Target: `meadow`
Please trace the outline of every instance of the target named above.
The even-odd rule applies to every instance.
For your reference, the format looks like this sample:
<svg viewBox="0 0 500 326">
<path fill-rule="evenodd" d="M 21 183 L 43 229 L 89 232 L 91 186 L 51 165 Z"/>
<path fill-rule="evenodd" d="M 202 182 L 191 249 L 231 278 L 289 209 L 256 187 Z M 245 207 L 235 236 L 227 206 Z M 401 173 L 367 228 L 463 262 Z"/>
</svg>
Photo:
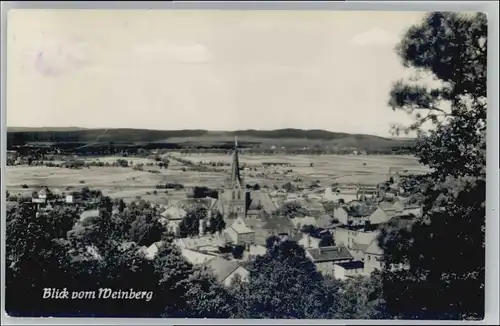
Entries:
<svg viewBox="0 0 500 326">
<path fill-rule="evenodd" d="M 28 194 L 44 186 L 64 192 L 86 187 L 101 189 L 106 195 L 131 200 L 139 197 L 163 204 L 168 200 L 175 201 L 185 197 L 187 190 L 168 190 L 168 196 L 163 189 L 156 189 L 156 184 L 177 183 L 182 184 L 187 188 L 195 186 L 204 186 L 215 188 L 221 187 L 229 174 L 230 166 L 220 166 L 213 172 L 205 172 L 191 171 L 179 162 L 172 160 L 167 170 L 154 167 L 145 167 L 144 171 L 135 170 L 131 167 L 93 167 L 78 169 L 38 166 L 6 166 L 6 189 L 12 193 Z M 370 155 L 320 155 L 316 156 L 300 155 L 277 155 L 269 156 L 240 154 L 240 165 L 256 167 L 257 171 L 242 171 L 241 173 L 247 183 L 271 186 L 275 185 L 280 186 L 286 182 L 300 180 L 305 186 L 318 179 L 324 188 L 334 183 L 347 184 L 351 183 L 374 184 L 388 180 L 389 167 L 400 167 L 413 173 L 423 173 L 429 171 L 413 157 L 408 156 Z M 198 154 L 182 155 L 178 152 L 171 155 L 196 163 L 203 162 L 232 162 L 232 155 Z M 292 167 L 280 168 L 271 167 L 263 168 L 262 162 L 276 162 L 289 163 Z M 134 163 L 148 163 L 148 159 L 138 158 L 126 158 Z M 102 162 L 112 162 L 120 157 L 99 157 Z M 292 169 L 287 175 L 272 172 L 281 169 Z"/>
<path fill-rule="evenodd" d="M 244 155 L 240 154 L 239 158 L 240 164 L 252 167 L 258 166 L 266 162 L 283 163 L 290 164 L 293 172 L 291 174 L 292 178 L 298 177 L 306 181 L 320 180 L 320 182 L 330 184 L 334 182 L 343 184 L 352 183 L 375 184 L 386 181 L 389 177 L 388 175 L 390 167 L 400 167 L 409 172 L 418 174 L 429 172 L 428 168 L 420 164 L 415 157 L 411 156 L 395 155 L 274 155 L 270 156 L 256 155 Z M 206 162 L 217 162 L 232 163 L 232 155 L 204 154 L 187 154 L 174 153 L 173 155 L 195 163 Z M 227 170 L 230 167 L 223 167 Z"/>
</svg>

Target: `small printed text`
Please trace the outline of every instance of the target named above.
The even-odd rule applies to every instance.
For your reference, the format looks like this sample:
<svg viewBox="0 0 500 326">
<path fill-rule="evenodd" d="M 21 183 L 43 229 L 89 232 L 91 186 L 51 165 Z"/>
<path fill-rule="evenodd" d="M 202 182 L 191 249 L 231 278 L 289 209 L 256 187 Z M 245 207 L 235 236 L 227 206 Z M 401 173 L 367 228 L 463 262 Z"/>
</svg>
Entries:
<svg viewBox="0 0 500 326">
<path fill-rule="evenodd" d="M 98 290 L 82 291 L 70 291 L 66 288 L 61 289 L 53 288 L 45 288 L 44 287 L 42 297 L 44 299 L 78 300 L 104 299 L 119 300 L 144 300 L 149 303 L 153 296 L 153 291 L 135 291 L 134 289 L 124 290 L 116 290 L 109 288 L 99 288 Z"/>
</svg>

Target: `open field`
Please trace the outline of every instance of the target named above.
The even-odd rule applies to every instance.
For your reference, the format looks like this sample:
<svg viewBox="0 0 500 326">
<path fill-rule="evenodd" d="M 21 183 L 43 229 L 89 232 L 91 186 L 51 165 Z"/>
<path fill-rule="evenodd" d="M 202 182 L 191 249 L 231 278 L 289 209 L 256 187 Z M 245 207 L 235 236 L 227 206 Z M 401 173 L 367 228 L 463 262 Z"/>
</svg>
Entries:
<svg viewBox="0 0 500 326">
<path fill-rule="evenodd" d="M 152 173 L 145 171 L 136 171 L 131 168 L 111 167 L 94 167 L 79 169 L 71 169 L 37 166 L 8 166 L 6 172 L 6 189 L 13 193 L 29 193 L 43 186 L 47 186 L 64 192 L 86 187 L 101 189 L 107 195 L 127 199 L 133 199 L 139 196 L 146 199 L 161 203 L 166 200 L 165 189 L 156 189 L 155 185 L 163 183 L 181 183 L 187 186 L 198 185 L 198 178 L 192 173 L 176 169 L 161 170 L 160 173 Z M 170 199 L 181 198 L 185 197 L 185 191 L 177 191 L 168 189 Z M 218 176 L 212 176 L 212 179 L 220 179 L 222 175 Z M 209 183 L 211 178 L 208 176 L 204 179 Z M 25 189 L 21 186 L 26 184 L 29 188 Z M 158 195 L 152 194 L 156 190 Z"/>
<path fill-rule="evenodd" d="M 181 163 L 171 160 L 170 168 L 163 170 L 158 168 L 156 173 L 134 170 L 130 167 L 94 167 L 79 169 L 72 169 L 38 166 L 8 166 L 6 172 L 6 189 L 13 193 L 29 193 L 43 186 L 66 191 L 86 186 L 101 189 L 105 194 L 126 199 L 133 199 L 138 196 L 157 202 L 165 202 L 167 198 L 163 189 L 158 189 L 156 195 L 153 194 L 156 184 L 179 183 L 186 187 L 197 186 L 205 186 L 215 188 L 221 187 L 230 167 L 220 167 L 221 172 L 200 172 L 188 170 L 184 171 Z M 277 168 L 258 167 L 258 171 L 242 171 L 242 175 L 247 183 L 258 183 L 262 185 L 280 185 L 300 178 L 305 186 L 314 180 L 319 180 L 324 187 L 329 186 L 333 183 L 352 183 L 375 184 L 387 180 L 389 167 L 400 167 L 411 172 L 424 172 L 429 171 L 417 162 L 415 158 L 406 156 L 348 156 L 332 155 L 310 156 L 292 155 L 284 156 L 276 155 L 272 156 L 240 155 L 240 164 L 249 164 L 256 166 L 263 162 L 281 162 L 291 164 L 292 172 L 286 175 L 269 173 Z M 217 155 L 203 154 L 201 155 L 182 155 L 183 159 L 194 162 L 205 161 L 217 162 L 222 161 L 230 163 L 232 159 L 232 155 Z M 168 197 L 173 200 L 180 199 L 185 196 L 186 191 L 180 191 L 168 190 Z M 266 177 L 256 177 L 256 173 L 266 172 Z M 130 161 L 143 162 L 147 159 L 126 159 Z M 100 159 L 101 161 L 118 159 L 117 157 Z M 25 189 L 21 186 L 26 184 L 29 188 Z"/>
<path fill-rule="evenodd" d="M 416 158 L 411 156 L 389 155 L 319 155 L 315 156 L 307 155 L 275 155 L 271 156 L 253 155 L 240 155 L 240 164 L 244 165 L 253 166 L 259 165 L 264 162 L 286 163 L 291 165 L 293 179 L 293 177 L 299 177 L 305 180 L 319 180 L 331 184 L 332 182 L 343 183 L 356 183 L 375 184 L 388 180 L 389 167 L 400 167 L 411 173 L 425 173 L 430 170 L 419 163 Z M 219 162 L 232 163 L 232 155 L 200 154 L 182 155 L 178 153 L 174 153 L 173 155 L 194 163 L 205 162 Z M 251 178 L 247 178 L 248 181 L 259 182 Z M 220 167 L 227 170 L 231 168 L 230 167 Z"/>
<path fill-rule="evenodd" d="M 88 157 L 89 158 L 84 157 L 83 159 L 88 162 L 96 162 L 111 163 L 115 162 L 120 159 L 124 160 L 123 159 L 133 163 L 134 165 L 139 164 L 143 164 L 152 163 L 156 162 L 152 159 L 145 158 L 139 157 L 132 157 L 112 156 L 107 156 L 103 157 L 96 157 L 98 158 Z"/>
</svg>

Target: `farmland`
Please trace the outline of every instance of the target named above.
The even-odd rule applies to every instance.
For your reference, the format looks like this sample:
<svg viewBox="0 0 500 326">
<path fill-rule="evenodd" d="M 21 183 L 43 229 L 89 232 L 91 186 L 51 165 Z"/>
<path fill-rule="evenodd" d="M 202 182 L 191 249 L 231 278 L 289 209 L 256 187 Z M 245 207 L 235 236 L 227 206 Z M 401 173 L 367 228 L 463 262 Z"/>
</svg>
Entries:
<svg viewBox="0 0 500 326">
<path fill-rule="evenodd" d="M 292 171 L 287 179 L 299 177 L 305 181 L 320 180 L 321 183 L 331 184 L 332 182 L 343 183 L 352 183 L 375 184 L 381 182 L 386 181 L 388 177 L 388 171 L 390 167 L 401 167 L 411 173 L 424 173 L 429 171 L 426 167 L 419 164 L 416 158 L 410 156 L 392 155 L 277 155 L 269 156 L 255 155 L 240 155 L 240 165 L 252 167 L 258 166 L 262 169 L 261 164 L 274 162 L 289 164 Z M 232 155 L 218 155 L 206 154 L 198 155 L 194 154 L 188 155 L 183 155 L 176 153 L 175 155 L 183 159 L 196 163 L 223 162 L 230 165 L 232 159 Z M 245 179 L 249 182 L 262 182 L 263 180 L 254 179 L 249 176 Z M 224 166 L 223 168 L 227 169 L 230 167 Z"/>
<path fill-rule="evenodd" d="M 6 188 L 12 193 L 28 194 L 44 185 L 62 192 L 87 187 L 101 189 L 106 195 L 130 200 L 139 197 L 160 203 L 165 203 L 167 199 L 174 201 L 185 197 L 187 190 L 168 190 L 168 196 L 163 189 L 155 189 L 157 184 L 174 183 L 182 184 L 187 188 L 194 186 L 220 187 L 229 172 L 230 166 L 226 165 L 218 166 L 208 173 L 191 170 L 173 158 L 167 170 L 153 167 L 149 170 L 139 171 L 129 167 L 99 167 L 95 166 L 79 169 L 39 166 L 8 166 L 6 172 Z M 374 184 L 388 180 L 388 168 L 397 166 L 414 173 L 419 173 L 429 171 L 417 162 L 415 158 L 407 156 L 326 155 L 309 156 L 303 155 L 277 155 L 269 156 L 240 154 L 240 165 L 250 167 L 250 170 L 242 168 L 242 175 L 247 183 L 271 186 L 275 185 L 279 186 L 290 181 L 307 185 L 318 179 L 323 187 L 329 186 L 333 183 L 347 184 L 351 183 Z M 168 155 L 198 164 L 202 162 L 207 165 L 213 162 L 223 162 L 230 165 L 232 155 L 199 154 L 187 154 L 173 153 Z M 290 167 L 262 167 L 263 162 L 278 162 L 290 164 Z M 146 164 L 149 159 L 141 158 L 126 158 L 134 165 L 139 163 Z M 120 157 L 113 156 L 98 158 L 104 162 L 112 162 Z M 287 173 L 279 172 L 288 169 Z"/>
</svg>

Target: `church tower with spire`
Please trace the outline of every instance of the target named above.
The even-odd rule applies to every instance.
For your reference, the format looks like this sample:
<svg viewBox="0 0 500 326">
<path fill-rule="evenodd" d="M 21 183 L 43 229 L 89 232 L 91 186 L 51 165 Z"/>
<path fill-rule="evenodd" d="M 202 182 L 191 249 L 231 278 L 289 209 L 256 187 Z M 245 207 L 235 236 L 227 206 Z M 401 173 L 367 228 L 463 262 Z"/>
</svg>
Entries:
<svg viewBox="0 0 500 326">
<path fill-rule="evenodd" d="M 248 197 L 245 185 L 241 177 L 240 173 L 238 149 L 237 137 L 235 137 L 235 144 L 233 154 L 232 166 L 231 171 L 230 177 L 222 193 L 223 206 L 226 208 L 224 213 L 227 213 L 228 217 L 236 218 L 237 217 L 245 217 L 246 213 L 247 203 Z"/>
</svg>

